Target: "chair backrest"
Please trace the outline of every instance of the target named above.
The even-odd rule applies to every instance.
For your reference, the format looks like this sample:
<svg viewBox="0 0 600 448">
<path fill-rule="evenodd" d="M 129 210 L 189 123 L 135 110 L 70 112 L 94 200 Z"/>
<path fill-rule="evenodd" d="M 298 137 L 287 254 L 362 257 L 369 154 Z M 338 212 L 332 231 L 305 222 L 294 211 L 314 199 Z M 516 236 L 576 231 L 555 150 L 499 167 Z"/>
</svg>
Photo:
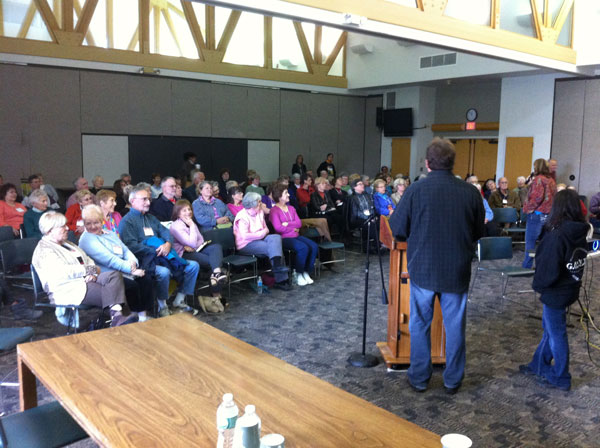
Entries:
<svg viewBox="0 0 600 448">
<path fill-rule="evenodd" d="M 5 241 L 7 241 L 15 239 L 14 233 L 13 232 L 13 228 L 10 226 L 1 226 L 0 229 L 0 242 Z"/>
<path fill-rule="evenodd" d="M 221 244 L 224 254 L 228 254 L 235 251 L 235 241 L 233 231 L 233 226 L 221 229 L 213 229 L 206 231 L 202 232 L 203 236 L 205 240 L 210 240 L 214 243 Z"/>
<path fill-rule="evenodd" d="M 35 306 L 55 306 L 49 302 L 42 302 L 43 298 L 47 297 L 40 279 L 35 267 L 31 263 L 30 269 L 32 280 L 33 290 L 34 296 Z"/>
<path fill-rule="evenodd" d="M 528 214 L 526 213 L 525 212 L 523 208 L 521 208 L 520 217 L 520 223 L 522 227 L 525 227 L 527 222 Z"/>
<path fill-rule="evenodd" d="M 13 269 L 14 267 L 31 263 L 33 253 L 39 241 L 39 238 L 26 238 L 22 239 L 15 239 L 13 240 L 0 242 L 0 255 L 2 259 L 3 272 L 5 273 Z"/>
<path fill-rule="evenodd" d="M 506 208 L 493 208 L 492 211 L 494 215 L 493 221 L 499 224 L 508 223 L 516 223 L 518 220 L 517 210 L 514 208 L 508 207 Z"/>
<path fill-rule="evenodd" d="M 478 255 L 479 261 L 505 259 L 512 259 L 512 239 L 509 237 L 487 237 L 479 239 L 478 243 Z"/>
</svg>

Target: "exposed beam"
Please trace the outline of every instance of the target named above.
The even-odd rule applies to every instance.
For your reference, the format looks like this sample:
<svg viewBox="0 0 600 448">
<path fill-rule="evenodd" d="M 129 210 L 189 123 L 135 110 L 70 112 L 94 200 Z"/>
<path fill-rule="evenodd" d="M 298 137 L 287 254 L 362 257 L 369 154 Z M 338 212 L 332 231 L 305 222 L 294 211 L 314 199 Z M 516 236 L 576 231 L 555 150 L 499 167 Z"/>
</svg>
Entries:
<svg viewBox="0 0 600 448">
<path fill-rule="evenodd" d="M 160 9 L 157 5 L 152 6 L 154 21 L 154 53 L 160 53 Z"/>
<path fill-rule="evenodd" d="M 185 0 L 181 0 L 182 8 L 193 38 L 197 49 L 198 53 L 200 59 L 204 60 L 203 52 L 206 48 L 204 40 L 201 29 L 198 23 L 197 17 L 194 10 L 192 5 L 189 1 Z"/>
<path fill-rule="evenodd" d="M 4 34 L 4 24 L 3 13 L 2 0 L 0 0 L 0 36 L 3 36 Z"/>
<path fill-rule="evenodd" d="M 76 16 L 78 17 L 78 29 L 79 27 L 79 21 L 81 21 L 82 9 L 81 4 L 80 6 L 79 0 L 74 0 L 73 6 L 74 6 Z M 91 32 L 89 29 L 89 24 L 88 22 L 87 31 L 84 36 L 86 37 L 89 45 L 91 45 L 96 46 L 95 41 Z M 84 35 L 82 32 L 81 35 Z M 90 20 L 91 22 L 91 18 L 90 16 Z"/>
<path fill-rule="evenodd" d="M 495 29 L 499 29 L 500 27 L 500 14 L 501 0 L 491 0 L 491 9 L 490 24 L 491 28 Z"/>
<path fill-rule="evenodd" d="M 328 57 L 324 64 L 325 65 L 331 68 L 333 64 L 338 56 L 341 50 L 344 46 L 347 40 L 347 32 L 345 31 L 341 33 L 341 34 L 332 51 Z"/>
<path fill-rule="evenodd" d="M 73 0 L 62 0 L 61 10 L 62 20 L 62 30 L 69 32 L 74 30 L 73 9 Z"/>
<path fill-rule="evenodd" d="M 213 6 L 206 5 L 205 10 L 205 16 L 206 22 L 205 26 L 206 32 L 206 45 L 207 49 L 214 50 L 216 49 L 216 45 L 215 16 L 215 7 Z"/>
<path fill-rule="evenodd" d="M 550 27 L 551 26 L 550 21 L 549 2 L 549 0 L 544 0 L 544 4 L 543 21 L 543 26 L 548 27 Z"/>
<path fill-rule="evenodd" d="M 48 29 L 49 34 L 54 42 L 58 42 L 56 32 L 61 30 L 60 29 L 57 22 L 55 17 L 46 0 L 34 0 L 38 10 Z"/>
<path fill-rule="evenodd" d="M 232 10 L 229 17 L 218 44 L 217 51 L 225 53 L 238 22 L 241 15 L 241 11 L 237 10 Z"/>
<path fill-rule="evenodd" d="M 307 67 L 309 73 L 314 73 L 313 65 L 314 61 L 311 54 L 301 22 L 293 21 L 293 23 L 300 45 L 305 63 Z"/>
<path fill-rule="evenodd" d="M 163 16 L 170 31 L 172 35 L 179 52 L 180 55 L 183 56 L 183 54 L 179 39 L 174 25 L 170 14 L 168 9 L 163 9 L 162 12 Z"/>
<path fill-rule="evenodd" d="M 136 44 L 139 42 L 139 26 L 136 28 L 128 45 L 127 48 L 128 51 L 134 51 L 135 49 Z"/>
<path fill-rule="evenodd" d="M 138 27 L 139 49 L 140 53 L 147 54 L 145 53 L 150 53 L 150 31 L 149 26 L 150 4 L 150 0 L 139 0 L 139 22 Z"/>
<path fill-rule="evenodd" d="M 423 0 L 416 0 L 416 3 L 417 7 L 420 11 L 424 11 L 424 9 Z"/>
<path fill-rule="evenodd" d="M 61 4 L 62 0 L 53 0 L 53 8 L 54 14 L 59 25 L 61 27 L 63 22 L 62 21 L 62 11 Z"/>
<path fill-rule="evenodd" d="M 106 0 L 106 24 L 107 46 L 109 48 L 114 48 L 114 11 L 113 0 Z"/>
<path fill-rule="evenodd" d="M 542 25 L 541 23 L 543 19 L 539 13 L 537 8 L 537 4 L 536 0 L 530 0 L 530 3 L 532 11 L 532 17 L 534 29 L 535 30 L 537 39 L 542 39 Z"/>
<path fill-rule="evenodd" d="M 88 34 L 89 27 L 98 2 L 98 0 L 86 0 L 85 4 L 84 4 L 76 26 L 75 31 L 83 34 L 84 35 Z"/>
<path fill-rule="evenodd" d="M 35 5 L 36 4 L 32 2 L 27 9 L 26 14 L 19 30 L 17 34 L 17 38 L 26 38 L 27 34 L 29 30 L 34 17 L 37 10 Z"/>
<path fill-rule="evenodd" d="M 575 0 L 564 0 L 560 10 L 554 22 L 553 26 L 552 26 L 557 33 L 560 33 L 569 14 L 572 9 Z"/>
<path fill-rule="evenodd" d="M 323 64 L 322 44 L 322 25 L 315 25 L 314 40 L 314 59 L 317 64 Z"/>
<path fill-rule="evenodd" d="M 183 11 L 178 8 L 173 4 L 172 3 L 168 3 L 168 9 L 172 11 L 182 18 L 185 18 L 185 15 Z M 189 0 L 188 0 L 188 2 L 189 4 Z"/>
<path fill-rule="evenodd" d="M 272 52 L 273 48 L 272 29 L 272 17 L 268 16 L 264 16 L 264 68 L 273 68 L 273 59 Z"/>
</svg>

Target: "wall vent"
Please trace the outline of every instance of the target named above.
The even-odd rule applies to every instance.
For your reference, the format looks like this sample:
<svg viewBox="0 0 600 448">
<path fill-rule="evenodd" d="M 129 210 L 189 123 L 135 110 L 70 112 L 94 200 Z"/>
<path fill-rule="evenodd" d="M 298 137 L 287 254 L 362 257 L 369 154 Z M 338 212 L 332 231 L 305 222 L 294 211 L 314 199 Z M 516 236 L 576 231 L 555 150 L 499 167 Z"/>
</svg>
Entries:
<svg viewBox="0 0 600 448">
<path fill-rule="evenodd" d="M 420 58 L 420 68 L 423 69 L 451 65 L 455 65 L 457 58 L 457 53 L 452 53 L 443 54 L 439 55 L 427 56 Z"/>
</svg>

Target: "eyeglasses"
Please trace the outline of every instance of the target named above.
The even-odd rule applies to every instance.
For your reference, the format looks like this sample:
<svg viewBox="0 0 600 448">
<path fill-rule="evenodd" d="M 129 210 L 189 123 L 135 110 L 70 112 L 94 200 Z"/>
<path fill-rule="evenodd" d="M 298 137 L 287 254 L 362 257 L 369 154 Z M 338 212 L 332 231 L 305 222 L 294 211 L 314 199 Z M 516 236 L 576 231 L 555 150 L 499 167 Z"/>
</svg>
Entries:
<svg viewBox="0 0 600 448">
<path fill-rule="evenodd" d="M 132 200 L 139 200 L 145 202 L 147 201 L 150 202 L 150 198 L 146 197 L 137 197 Z"/>
</svg>

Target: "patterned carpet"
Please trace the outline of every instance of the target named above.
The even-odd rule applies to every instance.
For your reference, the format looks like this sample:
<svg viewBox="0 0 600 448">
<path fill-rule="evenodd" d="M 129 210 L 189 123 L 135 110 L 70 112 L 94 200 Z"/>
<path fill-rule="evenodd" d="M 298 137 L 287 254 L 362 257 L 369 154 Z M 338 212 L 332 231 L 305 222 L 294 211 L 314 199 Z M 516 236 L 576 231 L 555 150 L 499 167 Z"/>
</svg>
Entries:
<svg viewBox="0 0 600 448">
<path fill-rule="evenodd" d="M 457 432 L 468 435 L 477 447 L 600 447 L 600 380 L 597 369 L 589 360 L 583 331 L 575 316 L 570 320 L 574 325 L 569 331 L 573 387 L 570 392 L 546 389 L 536 384 L 535 379 L 518 373 L 518 365 L 529 361 L 541 336 L 541 321 L 530 316 L 541 317 L 541 307 L 531 293 L 517 293 L 530 286 L 530 279 L 513 279 L 509 285 L 509 300 L 501 301 L 500 277 L 492 273 L 481 273 L 468 305 L 467 342 L 467 372 L 462 388 L 454 397 L 444 393 L 440 367 L 435 368 L 429 391 L 420 395 L 406 386 L 406 372 L 388 372 L 384 363 L 369 369 L 351 368 L 346 361 L 350 353 L 361 349 L 362 305 L 364 286 L 364 255 L 347 251 L 347 265 L 336 264 L 335 273 L 324 271 L 320 280 L 309 286 L 295 288 L 291 292 L 276 291 L 259 296 L 243 284 L 233 287 L 230 308 L 222 315 L 199 315 L 200 319 L 333 384 L 440 435 Z M 381 304 L 380 270 L 376 259 L 372 258 L 369 287 L 369 312 L 367 351 L 379 356 L 374 342 L 386 340 L 387 308 Z M 37 339 L 64 334 L 64 330 L 47 310 L 40 322 L 34 325 Z M 18 407 L 16 390 L 4 390 L 3 411 L 14 412 Z M 592 312 L 600 315 L 600 282 L 594 281 L 588 291 L 592 298 Z M 14 353 L 1 357 L 0 374 L 5 375 L 16 365 Z M 511 264 L 519 265 L 523 253 L 516 251 Z M 92 447 L 94 443 L 86 441 L 73 446 Z M 388 260 L 384 254 L 384 269 L 386 285 Z M 47 391 L 41 390 L 42 400 L 51 399 Z M 14 290 L 15 294 L 27 297 L 27 292 Z M 600 360 L 600 352 L 593 350 L 595 359 Z M 2 325 L 14 324 L 3 319 Z"/>
</svg>

